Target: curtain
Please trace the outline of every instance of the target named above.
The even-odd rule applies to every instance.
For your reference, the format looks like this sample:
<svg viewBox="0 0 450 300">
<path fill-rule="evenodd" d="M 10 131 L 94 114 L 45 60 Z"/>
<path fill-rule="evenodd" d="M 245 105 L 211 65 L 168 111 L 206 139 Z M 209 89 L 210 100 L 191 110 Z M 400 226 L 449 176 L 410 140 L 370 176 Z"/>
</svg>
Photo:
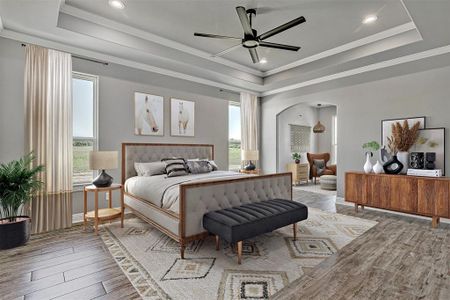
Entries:
<svg viewBox="0 0 450 300">
<path fill-rule="evenodd" d="M 242 92 L 240 95 L 241 115 L 241 150 L 258 150 L 258 103 L 257 96 L 249 93 Z"/>
<path fill-rule="evenodd" d="M 44 184 L 40 193 L 34 196 L 31 202 L 32 233 L 44 232 L 72 226 L 72 86 L 72 62 L 70 54 L 48 49 L 33 45 L 29 45 L 26 49 L 25 80 L 26 142 L 28 152 L 33 151 L 36 158 L 33 164 L 45 166 L 45 171 L 39 175 L 40 179 Z"/>
</svg>

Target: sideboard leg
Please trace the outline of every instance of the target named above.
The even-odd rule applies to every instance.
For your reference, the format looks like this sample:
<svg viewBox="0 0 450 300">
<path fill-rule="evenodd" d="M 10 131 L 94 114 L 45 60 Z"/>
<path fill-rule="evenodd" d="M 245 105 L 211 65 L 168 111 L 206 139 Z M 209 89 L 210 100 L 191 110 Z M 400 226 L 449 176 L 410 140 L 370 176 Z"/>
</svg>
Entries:
<svg viewBox="0 0 450 300">
<path fill-rule="evenodd" d="M 436 228 L 438 227 L 440 222 L 440 218 L 436 216 L 433 216 L 432 219 L 432 228 Z"/>
<path fill-rule="evenodd" d="M 357 214 L 358 210 L 358 205 L 359 204 L 355 203 L 355 211 Z"/>
<path fill-rule="evenodd" d="M 361 210 L 364 210 L 365 207 L 363 206 L 365 205 L 361 205 Z"/>
</svg>

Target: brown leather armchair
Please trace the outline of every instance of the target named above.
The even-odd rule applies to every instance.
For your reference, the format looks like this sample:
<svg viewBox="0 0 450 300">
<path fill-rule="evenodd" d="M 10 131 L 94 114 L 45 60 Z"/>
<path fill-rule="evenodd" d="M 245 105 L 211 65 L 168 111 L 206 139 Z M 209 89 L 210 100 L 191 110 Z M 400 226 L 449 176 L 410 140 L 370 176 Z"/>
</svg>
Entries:
<svg viewBox="0 0 450 300">
<path fill-rule="evenodd" d="M 330 153 L 316 153 L 318 154 L 311 153 L 307 153 L 307 159 L 309 163 L 310 168 L 309 177 L 312 181 L 314 178 L 314 183 L 316 183 L 316 179 L 319 177 L 317 173 L 317 169 L 315 165 L 314 164 L 314 160 L 322 159 L 325 163 L 325 167 L 324 172 L 320 175 L 336 175 L 337 173 L 337 166 L 335 165 L 327 165 L 327 164 L 330 159 Z"/>
</svg>

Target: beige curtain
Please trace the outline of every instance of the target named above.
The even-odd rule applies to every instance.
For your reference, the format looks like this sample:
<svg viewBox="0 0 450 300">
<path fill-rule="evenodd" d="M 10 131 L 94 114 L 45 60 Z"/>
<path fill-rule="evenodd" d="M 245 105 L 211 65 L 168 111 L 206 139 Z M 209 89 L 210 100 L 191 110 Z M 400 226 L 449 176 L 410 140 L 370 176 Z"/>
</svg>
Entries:
<svg viewBox="0 0 450 300">
<path fill-rule="evenodd" d="M 249 93 L 242 92 L 240 95 L 241 119 L 241 150 L 258 150 L 258 103 L 257 96 Z"/>
<path fill-rule="evenodd" d="M 41 164 L 45 166 L 45 172 L 41 173 L 40 180 L 45 183 L 40 194 L 33 197 L 31 203 L 32 233 L 49 231 L 72 226 L 72 220 L 72 89 L 72 62 L 70 54 L 48 49 L 33 45 L 29 45 L 26 50 L 25 83 L 26 134 L 28 151 L 33 151 L 36 157 L 35 164 Z"/>
</svg>

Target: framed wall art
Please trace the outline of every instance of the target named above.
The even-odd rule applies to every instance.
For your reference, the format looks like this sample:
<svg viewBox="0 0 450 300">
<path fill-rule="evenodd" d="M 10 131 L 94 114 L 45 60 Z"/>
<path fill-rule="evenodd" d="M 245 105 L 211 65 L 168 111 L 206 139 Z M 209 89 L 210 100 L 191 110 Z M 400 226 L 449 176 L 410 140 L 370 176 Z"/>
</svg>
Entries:
<svg viewBox="0 0 450 300">
<path fill-rule="evenodd" d="M 161 96 L 153 95 L 139 92 L 135 92 L 134 96 L 135 114 L 135 134 L 139 135 L 164 136 L 163 126 L 164 128 L 164 98 Z"/>
<path fill-rule="evenodd" d="M 178 136 L 193 137 L 195 134 L 195 102 L 191 101 L 184 100 L 172 98 L 171 101 L 171 136 Z"/>
<path fill-rule="evenodd" d="M 424 117 L 412 117 L 408 118 L 390 119 L 382 120 L 381 123 L 381 145 L 387 147 L 388 141 L 387 143 L 387 138 L 392 136 L 392 124 L 396 123 L 397 122 L 403 123 L 404 120 L 407 120 L 410 127 L 412 127 L 416 122 L 420 122 L 420 127 L 418 128 L 422 129 L 426 128 L 426 118 Z"/>
</svg>

